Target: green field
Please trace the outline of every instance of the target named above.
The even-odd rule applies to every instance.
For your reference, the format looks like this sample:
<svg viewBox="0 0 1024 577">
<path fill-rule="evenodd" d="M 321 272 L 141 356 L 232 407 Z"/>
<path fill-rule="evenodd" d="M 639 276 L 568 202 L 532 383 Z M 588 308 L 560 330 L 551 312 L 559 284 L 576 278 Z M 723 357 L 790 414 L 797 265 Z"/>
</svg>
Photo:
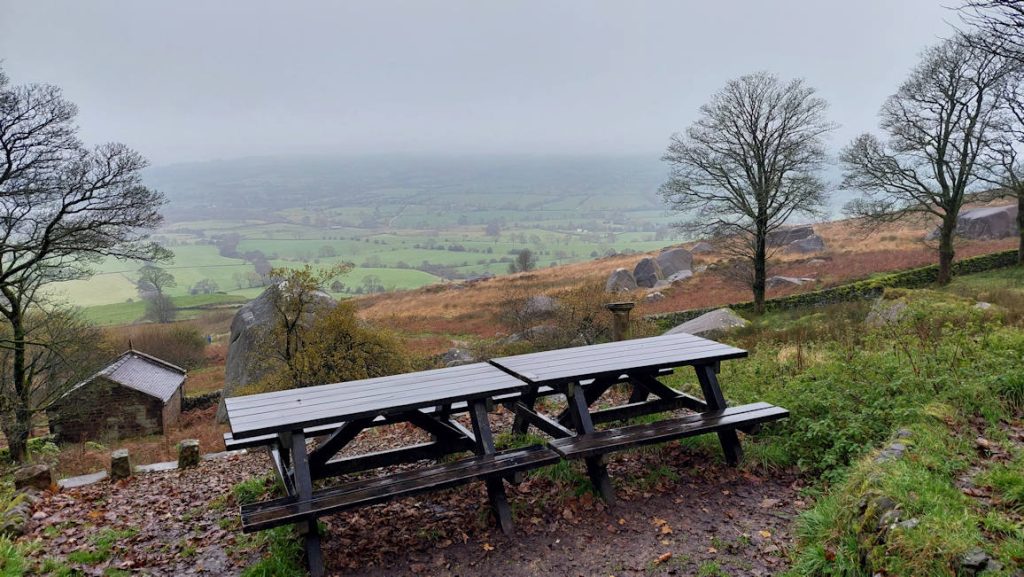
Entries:
<svg viewBox="0 0 1024 577">
<path fill-rule="evenodd" d="M 579 158 L 485 157 L 462 159 L 376 158 L 335 158 L 252 159 L 152 169 L 146 181 L 167 195 L 167 223 L 153 238 L 174 252 L 174 261 L 161 264 L 178 282 L 165 292 L 173 297 L 187 296 L 198 281 L 211 280 L 222 294 L 236 298 L 252 298 L 262 290 L 251 278 L 256 272 L 254 253 L 274 267 L 329 266 L 343 261 L 357 266 L 338 281 L 344 285 L 338 296 L 362 293 L 369 289 L 408 290 L 446 280 L 505 273 L 518 252 L 529 248 L 541 268 L 588 260 L 614 253 L 654 251 L 677 240 L 670 225 L 673 219 L 655 192 L 664 172 L 655 158 Z M 84 308 L 123 305 L 89 312 L 97 318 L 127 319 L 141 310 L 136 285 L 139 262 L 108 261 L 97 264 L 92 278 L 51 285 L 50 294 Z M 224 250 L 225 239 L 233 239 L 233 250 Z"/>
</svg>

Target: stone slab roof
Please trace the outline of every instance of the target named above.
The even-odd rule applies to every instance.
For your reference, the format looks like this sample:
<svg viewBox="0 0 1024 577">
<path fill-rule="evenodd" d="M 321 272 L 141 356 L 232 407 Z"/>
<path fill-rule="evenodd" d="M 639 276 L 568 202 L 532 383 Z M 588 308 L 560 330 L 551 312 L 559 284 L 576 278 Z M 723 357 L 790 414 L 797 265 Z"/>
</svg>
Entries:
<svg viewBox="0 0 1024 577">
<path fill-rule="evenodd" d="M 99 377 L 101 377 L 159 399 L 163 402 L 167 402 L 184 382 L 186 377 L 186 371 L 180 367 L 141 352 L 131 350 L 124 353 L 109 365 L 91 377 L 72 388 L 66 395 Z"/>
</svg>

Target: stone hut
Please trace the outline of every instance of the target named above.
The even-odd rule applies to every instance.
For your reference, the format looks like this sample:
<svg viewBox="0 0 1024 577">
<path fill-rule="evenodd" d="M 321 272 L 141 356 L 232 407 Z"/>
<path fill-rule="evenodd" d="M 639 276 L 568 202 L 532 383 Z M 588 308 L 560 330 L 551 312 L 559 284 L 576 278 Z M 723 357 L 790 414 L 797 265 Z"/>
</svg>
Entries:
<svg viewBox="0 0 1024 577">
<path fill-rule="evenodd" d="M 170 363 L 134 350 L 129 350 L 90 378 L 76 385 L 56 401 L 47 411 L 50 430 L 59 440 L 72 442 L 105 441 L 129 437 L 162 434 L 177 423 L 181 410 L 186 371 Z"/>
</svg>

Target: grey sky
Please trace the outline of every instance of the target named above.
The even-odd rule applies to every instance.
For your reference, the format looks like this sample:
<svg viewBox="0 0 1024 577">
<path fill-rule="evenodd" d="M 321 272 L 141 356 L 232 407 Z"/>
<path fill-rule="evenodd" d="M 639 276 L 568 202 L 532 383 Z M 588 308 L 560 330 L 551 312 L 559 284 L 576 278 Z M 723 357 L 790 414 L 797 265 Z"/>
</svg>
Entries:
<svg viewBox="0 0 1024 577">
<path fill-rule="evenodd" d="M 875 128 L 878 106 L 898 85 L 922 48 L 948 33 L 955 15 L 938 0 L 615 1 L 283 1 L 0 0 L 0 60 L 14 83 L 45 82 L 60 85 L 78 106 L 83 137 L 90 142 L 120 140 L 136 148 L 155 164 L 276 153 L 495 152 L 661 154 L 671 133 L 686 128 L 701 104 L 729 78 L 763 69 L 788 77 L 802 76 L 832 103 L 831 117 L 842 125 L 832 140 L 837 148 L 859 132 Z"/>
</svg>

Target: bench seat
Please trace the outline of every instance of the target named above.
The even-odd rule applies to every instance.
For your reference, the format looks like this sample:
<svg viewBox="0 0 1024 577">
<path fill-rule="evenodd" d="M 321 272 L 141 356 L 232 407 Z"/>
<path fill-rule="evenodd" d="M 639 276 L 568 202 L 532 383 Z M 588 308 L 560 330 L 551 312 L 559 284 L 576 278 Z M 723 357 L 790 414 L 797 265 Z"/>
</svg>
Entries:
<svg viewBox="0 0 1024 577">
<path fill-rule="evenodd" d="M 788 410 L 766 403 L 755 403 L 728 408 L 721 411 L 703 413 L 647 424 L 634 425 L 602 430 L 588 434 L 553 440 L 548 443 L 553 451 L 566 458 L 586 458 L 635 446 L 653 444 L 708 433 L 748 428 L 758 424 L 788 417 Z"/>
<path fill-rule="evenodd" d="M 505 451 L 496 454 L 476 456 L 450 463 L 369 479 L 354 481 L 314 492 L 310 501 L 300 502 L 294 497 L 279 498 L 241 507 L 243 532 L 253 532 L 333 513 L 435 490 L 445 489 L 495 475 L 503 475 L 556 463 L 561 459 L 557 453 L 548 448 L 537 445 L 524 448 Z"/>
</svg>

